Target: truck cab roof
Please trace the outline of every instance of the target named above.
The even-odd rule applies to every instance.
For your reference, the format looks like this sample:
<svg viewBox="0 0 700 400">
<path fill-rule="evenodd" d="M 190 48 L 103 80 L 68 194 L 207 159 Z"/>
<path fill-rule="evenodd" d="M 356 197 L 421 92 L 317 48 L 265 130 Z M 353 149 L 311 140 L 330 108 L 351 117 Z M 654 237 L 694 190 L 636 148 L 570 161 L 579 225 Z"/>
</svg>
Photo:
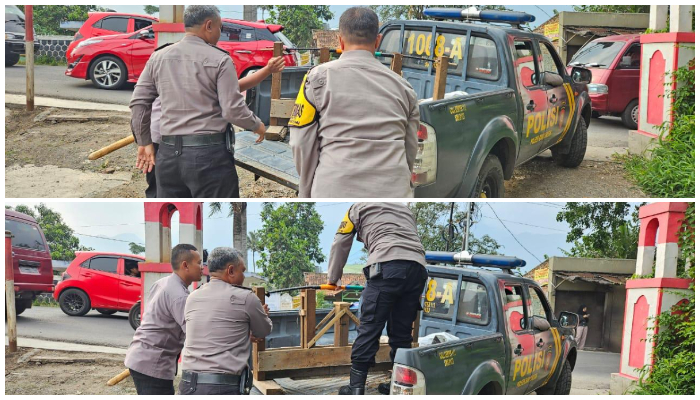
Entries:
<svg viewBox="0 0 700 400">
<path fill-rule="evenodd" d="M 455 30 L 469 30 L 487 33 L 491 33 L 495 36 L 499 35 L 508 36 L 531 37 L 548 40 L 545 36 L 538 33 L 499 24 L 451 21 L 425 20 L 392 20 L 383 25 L 386 27 L 393 25 L 409 25 L 415 27 L 431 27 L 436 26 L 437 28 Z"/>
</svg>

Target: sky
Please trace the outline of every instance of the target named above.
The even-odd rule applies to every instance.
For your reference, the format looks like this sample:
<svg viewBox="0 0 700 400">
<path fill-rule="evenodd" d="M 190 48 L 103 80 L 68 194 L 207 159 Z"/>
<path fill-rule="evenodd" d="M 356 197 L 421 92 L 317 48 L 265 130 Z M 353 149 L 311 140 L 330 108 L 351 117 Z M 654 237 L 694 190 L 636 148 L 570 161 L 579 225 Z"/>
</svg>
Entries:
<svg viewBox="0 0 700 400">
<path fill-rule="evenodd" d="M 572 5 L 507 5 L 505 6 L 516 11 L 523 11 L 534 15 L 536 19 L 532 26 L 537 26 L 546 21 L 553 16 L 553 10 L 564 11 L 573 11 Z M 218 5 L 222 12 L 222 16 L 235 19 L 241 19 L 243 16 L 243 5 Z M 104 5 L 102 6 L 119 12 L 136 13 L 143 14 L 143 5 Z M 343 11 L 352 5 L 331 5 L 330 9 L 334 14 L 334 18 L 328 22 L 331 28 L 337 28 L 339 19 Z M 257 17 L 261 18 L 262 15 L 260 11 Z"/>
<path fill-rule="evenodd" d="M 528 263 L 523 270 L 529 270 L 544 260 L 544 255 L 552 256 L 563 255 L 561 248 L 569 250 L 570 246 L 566 241 L 567 225 L 556 221 L 556 215 L 564 203 L 512 202 L 481 203 L 481 217 L 472 228 L 472 235 L 478 237 L 488 234 L 503 246 L 499 251 L 503 254 L 520 257 Z M 129 253 L 128 242 L 145 243 L 143 216 L 143 202 L 54 202 L 48 203 L 49 207 L 61 213 L 64 220 L 75 232 L 81 244 L 99 251 Z M 204 248 L 210 250 L 219 246 L 232 246 L 232 218 L 227 217 L 227 213 L 208 216 L 209 205 L 205 203 L 204 238 Z M 321 235 L 321 246 L 324 254 L 328 255 L 337 228 L 351 203 L 323 202 L 316 207 L 324 223 L 324 229 Z M 248 231 L 262 228 L 260 213 L 262 202 L 248 202 Z M 360 263 L 362 244 L 355 241 L 348 263 Z M 177 245 L 179 216 L 173 216 L 172 243 Z M 39 202 L 21 202 L 32 207 Z M 323 262 L 320 269 L 326 270 L 328 262 Z M 18 202 L 6 202 L 11 206 L 17 206 Z M 249 252 L 249 264 L 252 260 L 252 253 Z M 507 229 L 496 218 L 496 213 Z M 249 270 L 253 271 L 253 266 L 249 265 Z"/>
</svg>

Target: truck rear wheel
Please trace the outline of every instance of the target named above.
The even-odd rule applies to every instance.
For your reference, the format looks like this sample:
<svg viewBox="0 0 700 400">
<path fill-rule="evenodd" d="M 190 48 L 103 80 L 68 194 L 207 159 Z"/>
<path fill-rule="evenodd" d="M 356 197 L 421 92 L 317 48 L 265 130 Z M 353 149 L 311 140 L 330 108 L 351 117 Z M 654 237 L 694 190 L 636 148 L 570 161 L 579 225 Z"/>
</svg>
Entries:
<svg viewBox="0 0 700 400">
<path fill-rule="evenodd" d="M 623 112 L 621 118 L 623 123 L 628 129 L 635 130 L 638 128 L 638 119 L 639 111 L 638 100 L 636 99 L 631 101 Z"/>
<path fill-rule="evenodd" d="M 141 318 L 141 302 L 139 301 L 133 305 L 129 312 L 129 322 L 132 328 L 135 330 L 140 326 Z"/>
<path fill-rule="evenodd" d="M 489 154 L 486 158 L 480 170 L 472 197 L 475 198 L 502 198 L 505 194 L 504 177 L 503 168 L 499 159 L 495 154 Z"/>
<path fill-rule="evenodd" d="M 582 163 L 587 149 L 587 127 L 583 118 L 581 116 L 578 123 L 577 128 L 574 134 L 569 152 L 565 154 L 561 152 L 558 145 L 551 148 L 552 154 L 555 161 L 558 165 L 569 168 L 576 168 Z"/>
<path fill-rule="evenodd" d="M 6 58 L 5 62 L 5 66 L 8 67 L 16 65 L 18 63 L 20 59 L 20 54 L 9 51 L 6 47 L 6 54 L 5 58 Z"/>
<path fill-rule="evenodd" d="M 20 315 L 21 314 L 28 308 L 29 308 L 24 300 L 25 299 L 16 299 L 15 307 L 16 311 L 16 315 Z M 31 299 L 30 301 L 30 306 L 31 304 Z"/>
</svg>

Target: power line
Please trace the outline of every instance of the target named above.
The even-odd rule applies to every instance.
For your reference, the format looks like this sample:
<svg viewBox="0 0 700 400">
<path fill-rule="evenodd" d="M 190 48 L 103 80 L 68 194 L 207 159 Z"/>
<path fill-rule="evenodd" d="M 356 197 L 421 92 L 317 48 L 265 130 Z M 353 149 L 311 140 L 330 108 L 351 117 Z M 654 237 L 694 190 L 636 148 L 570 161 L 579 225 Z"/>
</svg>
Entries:
<svg viewBox="0 0 700 400">
<path fill-rule="evenodd" d="M 520 222 L 516 221 L 512 221 L 503 219 L 502 221 L 532 227 L 551 230 L 555 231 L 564 232 L 568 232 L 567 230 L 559 229 L 548 227 L 530 224 Z M 484 216 L 485 218 L 494 219 L 499 219 L 492 217 Z"/>
<path fill-rule="evenodd" d="M 141 245 L 145 245 L 142 243 L 112 238 L 110 238 L 100 236 L 84 234 L 80 233 L 74 232 L 75 235 L 97 238 L 99 239 L 108 240 L 126 243 L 136 243 Z"/>
<path fill-rule="evenodd" d="M 534 6 L 544 13 L 549 17 L 551 18 L 552 16 L 539 6 L 535 5 L 537 6 Z"/>
<path fill-rule="evenodd" d="M 525 202 L 529 204 L 538 205 L 544 207 L 553 208 L 562 210 L 566 208 L 565 207 L 554 203 L 547 203 L 529 202 Z"/>
<path fill-rule="evenodd" d="M 522 248 L 526 251 L 534 258 L 539 262 L 541 263 L 542 261 L 525 247 L 510 230 L 500 218 L 496 213 L 490 203 L 486 203 L 494 214 L 494 215 L 499 221 L 503 226 L 511 235 Z"/>
</svg>

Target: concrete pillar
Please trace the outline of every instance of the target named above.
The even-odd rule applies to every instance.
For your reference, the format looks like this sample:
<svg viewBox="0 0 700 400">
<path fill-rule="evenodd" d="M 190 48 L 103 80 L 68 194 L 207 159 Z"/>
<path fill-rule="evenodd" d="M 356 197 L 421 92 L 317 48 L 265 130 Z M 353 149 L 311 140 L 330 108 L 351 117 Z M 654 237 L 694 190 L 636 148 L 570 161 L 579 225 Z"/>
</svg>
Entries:
<svg viewBox="0 0 700 400">
<path fill-rule="evenodd" d="M 670 17 L 669 32 L 693 32 L 692 21 L 693 5 L 670 5 Z"/>
<path fill-rule="evenodd" d="M 666 25 L 667 21 L 669 6 L 667 5 L 650 5 L 650 14 L 649 29 L 653 31 L 661 31 L 666 29 Z"/>
<path fill-rule="evenodd" d="M 156 34 L 157 47 L 170 43 L 175 43 L 184 37 L 184 21 L 183 17 L 184 13 L 184 5 L 159 5 L 159 22 L 153 25 L 153 29 Z"/>
</svg>

